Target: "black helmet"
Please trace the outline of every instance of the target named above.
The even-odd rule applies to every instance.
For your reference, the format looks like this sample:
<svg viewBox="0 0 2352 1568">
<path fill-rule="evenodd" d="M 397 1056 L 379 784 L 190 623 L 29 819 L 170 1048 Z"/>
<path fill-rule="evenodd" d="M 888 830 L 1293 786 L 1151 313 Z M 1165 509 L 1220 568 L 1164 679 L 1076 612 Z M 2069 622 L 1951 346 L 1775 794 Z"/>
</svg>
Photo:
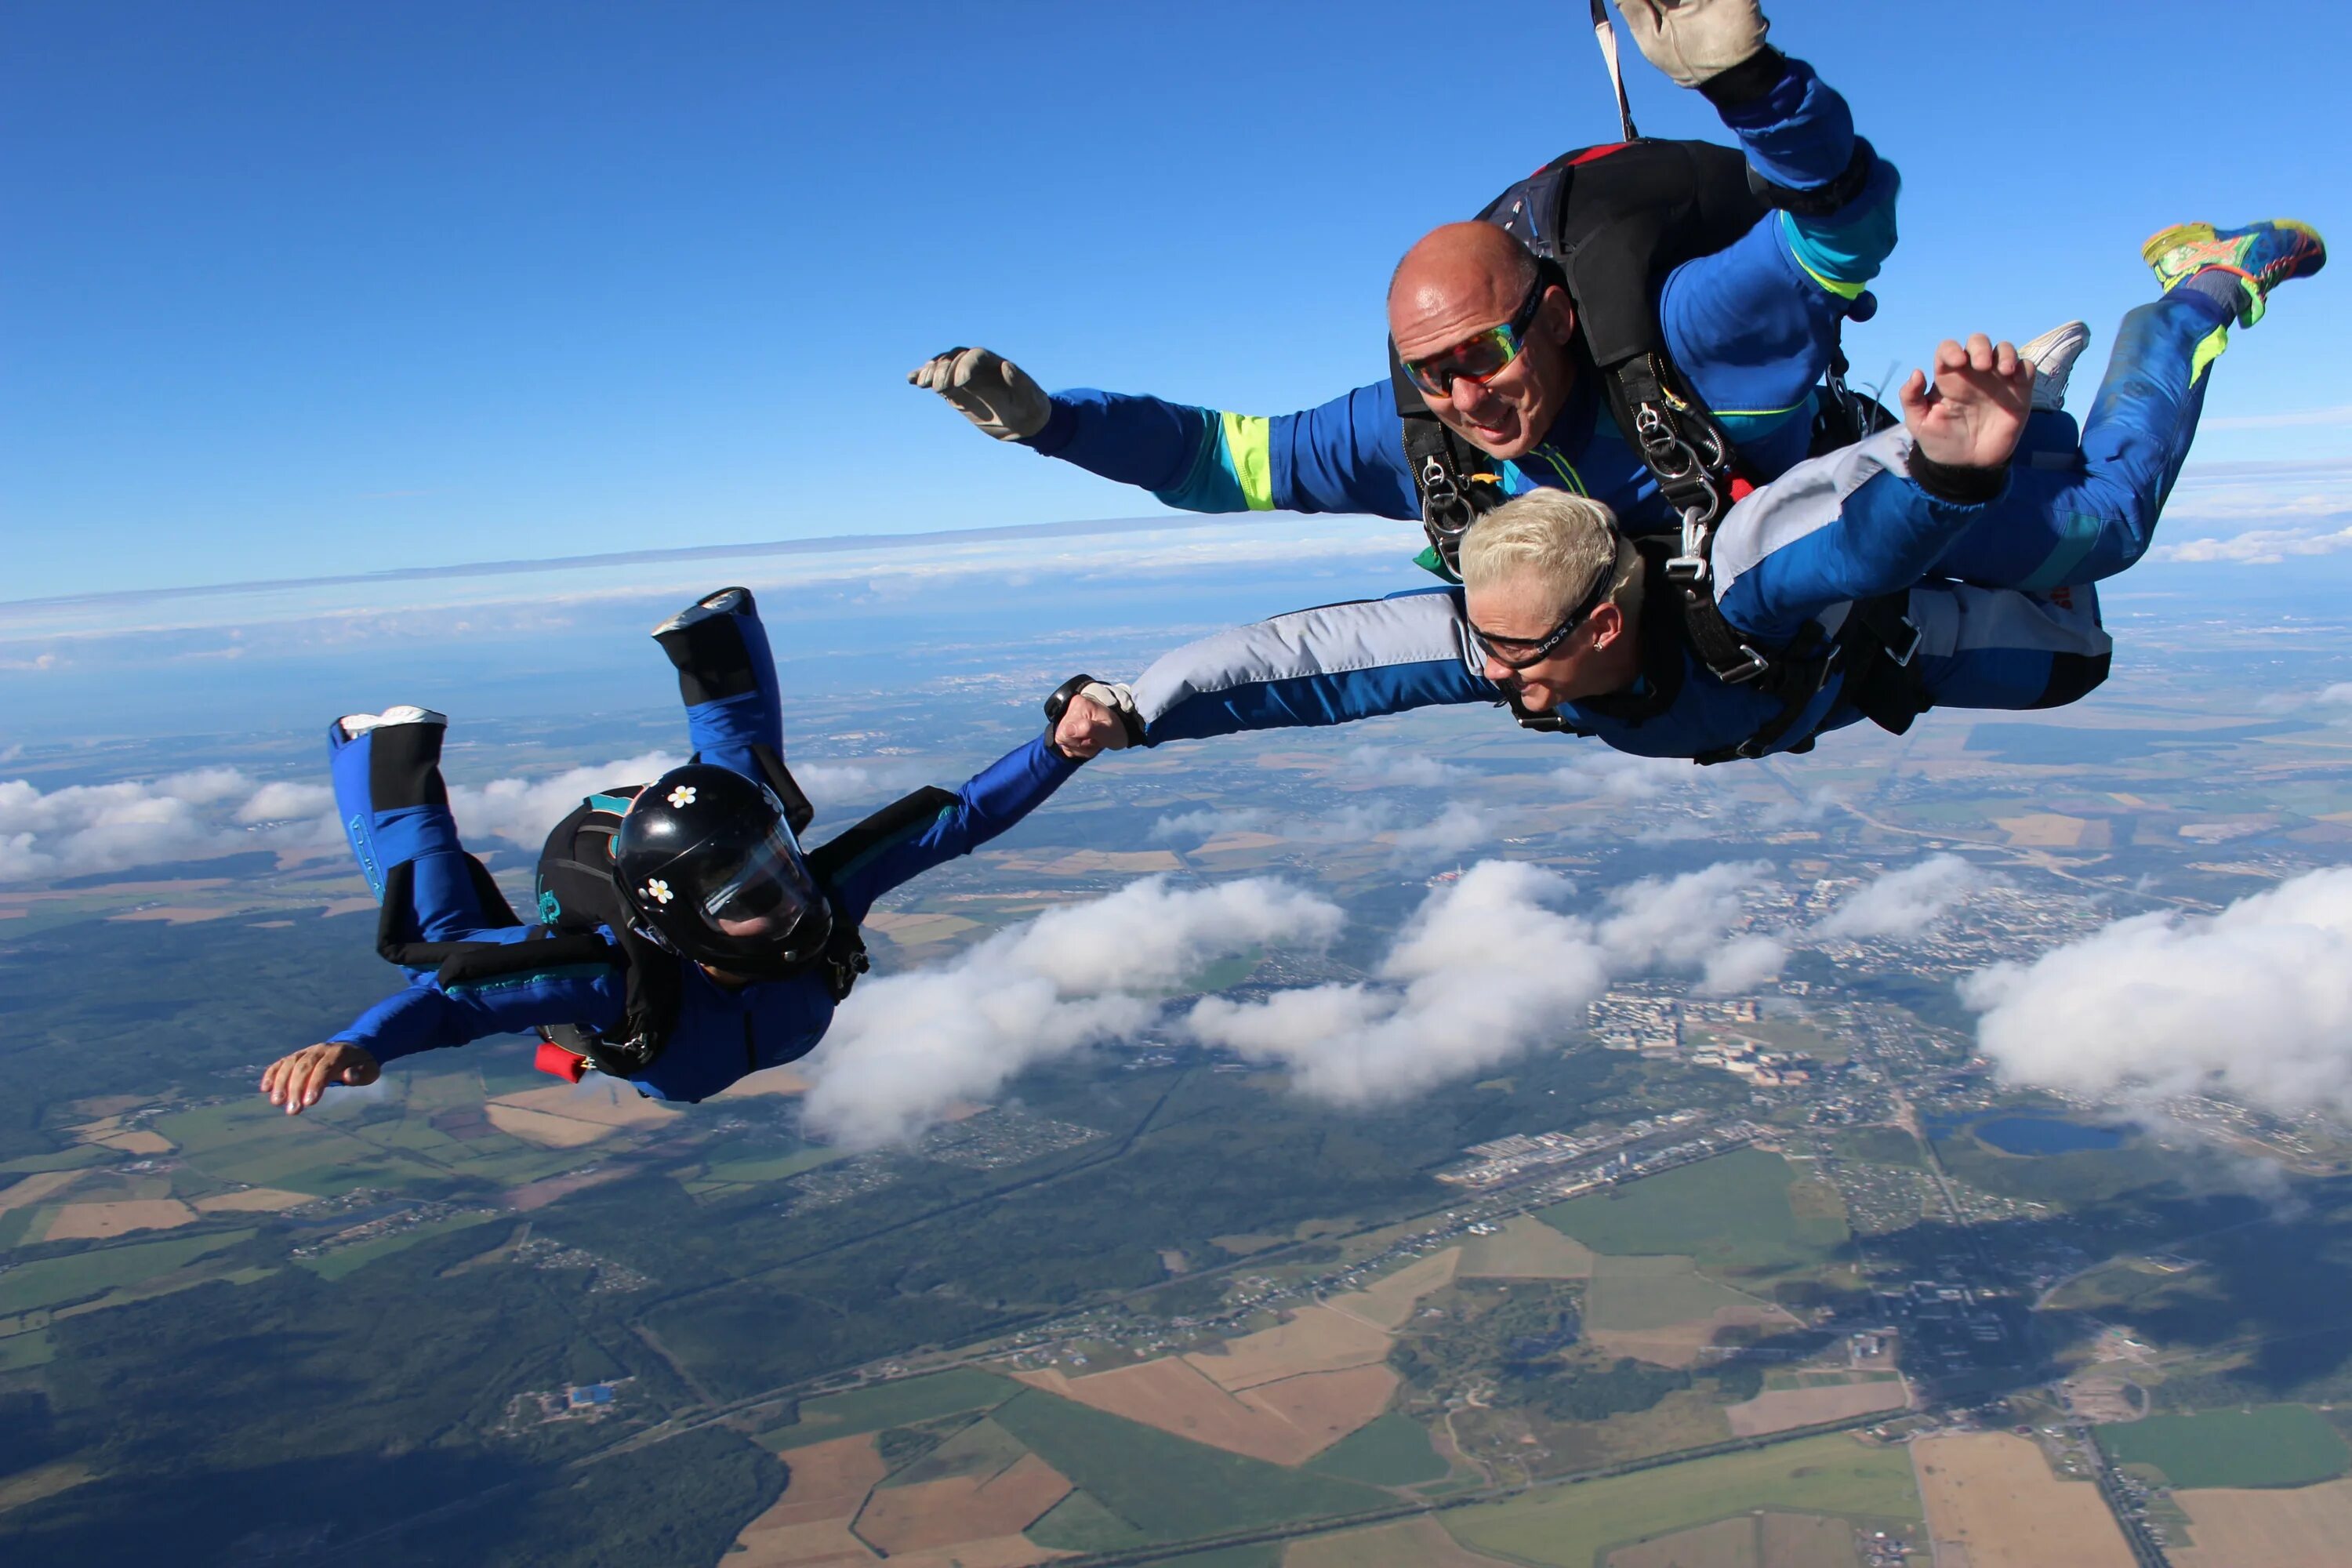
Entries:
<svg viewBox="0 0 2352 1568">
<path fill-rule="evenodd" d="M 623 819 L 613 844 L 615 879 L 641 930 L 675 953 L 728 973 L 755 979 L 777 979 L 798 972 L 820 956 L 833 931 L 830 905 L 814 880 L 780 800 L 766 785 L 730 769 L 703 763 L 672 769 L 639 793 Z"/>
</svg>

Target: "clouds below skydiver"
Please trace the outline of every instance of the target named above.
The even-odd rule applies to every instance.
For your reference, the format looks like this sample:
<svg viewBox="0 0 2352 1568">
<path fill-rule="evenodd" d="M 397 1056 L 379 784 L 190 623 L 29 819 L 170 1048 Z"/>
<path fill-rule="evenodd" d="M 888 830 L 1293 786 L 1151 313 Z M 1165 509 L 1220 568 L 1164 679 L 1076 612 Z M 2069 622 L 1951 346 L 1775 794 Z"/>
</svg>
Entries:
<svg viewBox="0 0 2352 1568">
<path fill-rule="evenodd" d="M 2352 1110 L 2352 867 L 2309 872 L 2206 917 L 2167 911 L 2124 919 L 2026 963 L 2001 963 L 1961 982 L 1962 999 L 1981 1014 L 1979 1047 L 2010 1080 L 2088 1096 L 2158 1099 L 2197 1093 L 2224 1093 L 2288 1116 L 2315 1109 Z"/>
<path fill-rule="evenodd" d="M 958 1101 L 989 1098 L 1024 1068 L 1156 1026 L 1287 1070 L 1299 1092 L 1345 1106 L 1385 1102 L 1478 1072 L 1572 1032 L 1614 978 L 1652 970 L 1696 971 L 1711 988 L 1743 990 L 1777 972 L 1784 952 L 1770 939 L 1730 934 L 1759 866 L 1726 866 L 1616 889 L 1596 918 L 1559 912 L 1573 886 L 1557 872 L 1520 862 L 1484 861 L 1428 895 L 1365 983 L 1294 988 L 1249 1004 L 1206 996 L 1176 1019 L 1164 1019 L 1159 999 L 1216 958 L 1265 947 L 1327 946 L 1345 919 L 1328 899 L 1263 878 L 1183 889 L 1157 878 L 1010 929 L 937 968 L 866 982 L 845 1005 L 825 1045 L 809 1061 L 811 1129 L 861 1148 L 914 1136 Z"/>
</svg>

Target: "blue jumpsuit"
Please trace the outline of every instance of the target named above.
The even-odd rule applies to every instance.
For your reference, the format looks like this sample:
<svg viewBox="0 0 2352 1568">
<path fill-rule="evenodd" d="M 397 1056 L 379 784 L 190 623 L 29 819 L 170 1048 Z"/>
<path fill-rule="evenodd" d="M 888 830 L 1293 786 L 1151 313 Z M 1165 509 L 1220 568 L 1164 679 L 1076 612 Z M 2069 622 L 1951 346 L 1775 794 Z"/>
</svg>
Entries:
<svg viewBox="0 0 2352 1568">
<path fill-rule="evenodd" d="M 400 792 L 419 800 L 379 809 L 383 780 L 371 754 L 382 730 L 349 739 L 331 726 L 331 765 L 339 811 L 360 866 L 381 899 L 391 868 L 413 861 L 409 908 L 390 911 L 395 941 L 518 942 L 542 928 L 500 924 L 484 909 L 436 771 L 423 787 Z M 433 969 L 407 969 L 409 984 L 331 1037 L 366 1049 L 381 1062 L 544 1025 L 572 1024 L 601 1031 L 618 1024 L 625 990 L 615 943 L 614 963 L 570 965 L 506 975 L 480 984 L 440 985 Z M 679 958 L 683 1003 L 663 1054 L 630 1081 L 651 1098 L 691 1101 L 713 1095 L 750 1072 L 795 1060 L 814 1048 L 830 1026 L 835 1005 L 819 973 L 733 988 L 717 984 L 698 965 Z M 966 854 L 1008 829 L 1051 795 L 1076 769 L 1039 737 L 1015 749 L 965 783 L 936 817 L 868 848 L 837 874 L 830 886 L 843 918 L 860 921 L 882 894 L 948 859 Z M 749 690 L 688 707 L 688 724 L 697 760 L 761 777 L 751 747 L 782 748 L 781 705 L 763 632 L 746 613 L 743 643 L 756 678 Z"/>
<path fill-rule="evenodd" d="M 1672 357 L 1732 437 L 1751 472 L 1775 476 L 1808 454 L 1817 384 L 1830 363 L 1842 323 L 1895 244 L 1896 172 L 1879 161 L 1862 192 L 1842 210 L 1820 218 L 1771 211 L 1732 247 L 1675 268 L 1660 290 L 1659 313 Z M 1418 520 L 1422 511 L 1405 458 L 1393 387 L 1384 379 L 1308 410 L 1266 418 L 1083 388 L 1055 394 L 1049 423 L 1025 444 L 1108 479 L 1148 489 L 1167 505 L 1210 513 L 1255 510 L 1355 513 Z M 1590 379 L 1580 377 L 1541 446 L 1501 468 L 1507 491 L 1560 487 L 1603 500 L 1635 530 L 1660 528 L 1672 521 L 1649 471 L 1616 428 Z M 1804 62 L 1791 59 L 1780 82 L 1761 99 L 1723 113 L 1754 168 L 1782 186 L 1818 187 L 1845 173 L 1855 148 L 1851 110 Z"/>
</svg>

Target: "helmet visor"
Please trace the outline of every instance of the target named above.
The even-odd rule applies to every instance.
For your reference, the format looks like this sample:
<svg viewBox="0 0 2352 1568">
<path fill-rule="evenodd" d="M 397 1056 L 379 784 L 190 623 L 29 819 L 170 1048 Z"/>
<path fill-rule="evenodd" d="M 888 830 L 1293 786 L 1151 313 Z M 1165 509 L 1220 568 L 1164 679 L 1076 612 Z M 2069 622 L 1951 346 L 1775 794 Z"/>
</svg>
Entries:
<svg viewBox="0 0 2352 1568">
<path fill-rule="evenodd" d="M 701 916 L 712 929 L 739 947 L 770 946 L 786 941 L 822 900 L 789 826 L 779 819 L 731 869 L 718 877 L 699 905 Z"/>
</svg>

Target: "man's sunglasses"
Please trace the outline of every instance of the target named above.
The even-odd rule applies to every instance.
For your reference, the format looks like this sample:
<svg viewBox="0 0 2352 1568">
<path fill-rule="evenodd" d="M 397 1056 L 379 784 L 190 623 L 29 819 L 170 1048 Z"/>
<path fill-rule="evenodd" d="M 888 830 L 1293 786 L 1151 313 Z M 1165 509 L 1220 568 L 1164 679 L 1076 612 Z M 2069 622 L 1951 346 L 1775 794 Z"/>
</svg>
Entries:
<svg viewBox="0 0 2352 1568">
<path fill-rule="evenodd" d="M 1527 334 L 1547 294 L 1548 279 L 1540 271 L 1510 321 L 1485 330 L 1429 357 L 1402 360 L 1410 376 L 1423 393 L 1441 399 L 1449 396 L 1455 379 L 1467 379 L 1482 384 L 1513 363 L 1524 349 Z"/>
<path fill-rule="evenodd" d="M 1470 625 L 1469 631 L 1482 653 L 1514 671 L 1524 670 L 1548 659 L 1601 604 L 1617 573 L 1613 566 L 1603 570 L 1591 589 L 1555 628 L 1538 640 L 1498 637 Z"/>
</svg>

